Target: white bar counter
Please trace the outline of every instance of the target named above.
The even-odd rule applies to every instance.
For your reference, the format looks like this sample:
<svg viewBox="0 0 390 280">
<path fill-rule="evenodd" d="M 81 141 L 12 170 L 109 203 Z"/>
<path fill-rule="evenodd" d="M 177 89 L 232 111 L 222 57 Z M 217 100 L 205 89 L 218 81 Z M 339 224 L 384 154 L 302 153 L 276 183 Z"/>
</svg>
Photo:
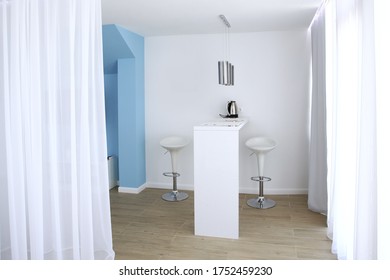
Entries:
<svg viewBox="0 0 390 280">
<path fill-rule="evenodd" d="M 239 238 L 239 140 L 240 131 L 248 121 L 244 119 L 218 119 L 194 127 L 194 201 L 195 235 L 208 236 L 237 239 Z"/>
</svg>

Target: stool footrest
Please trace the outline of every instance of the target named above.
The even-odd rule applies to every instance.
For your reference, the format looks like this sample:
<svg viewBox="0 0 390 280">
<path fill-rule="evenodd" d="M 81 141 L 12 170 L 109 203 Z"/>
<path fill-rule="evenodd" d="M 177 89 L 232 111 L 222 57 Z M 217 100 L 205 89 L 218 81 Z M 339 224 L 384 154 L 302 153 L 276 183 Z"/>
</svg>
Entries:
<svg viewBox="0 0 390 280">
<path fill-rule="evenodd" d="M 251 177 L 251 180 L 256 181 L 262 182 L 271 181 L 271 178 L 262 176 L 254 176 L 256 177 Z"/>
<path fill-rule="evenodd" d="M 163 175 L 169 177 L 174 177 L 175 178 L 180 176 L 180 173 L 174 172 L 164 172 Z"/>
</svg>

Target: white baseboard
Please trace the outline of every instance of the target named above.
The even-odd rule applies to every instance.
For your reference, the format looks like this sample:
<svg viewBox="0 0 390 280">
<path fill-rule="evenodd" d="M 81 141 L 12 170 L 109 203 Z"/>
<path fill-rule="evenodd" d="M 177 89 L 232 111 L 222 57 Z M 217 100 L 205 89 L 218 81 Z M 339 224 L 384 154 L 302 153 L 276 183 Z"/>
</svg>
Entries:
<svg viewBox="0 0 390 280">
<path fill-rule="evenodd" d="M 119 186 L 118 188 L 118 192 L 122 193 L 137 194 L 141 193 L 145 188 L 146 190 L 147 184 L 147 183 L 144 184 L 136 188 L 125 187 Z"/>
<path fill-rule="evenodd" d="M 147 188 L 166 189 L 172 189 L 172 183 L 151 182 L 147 182 L 140 186 L 136 188 L 123 187 L 119 185 L 118 181 L 118 192 L 125 193 L 136 194 L 140 193 Z M 264 187 L 264 195 L 297 195 L 308 194 L 308 188 L 296 188 L 276 187 L 275 186 L 268 188 Z M 247 194 L 258 194 L 258 188 L 254 187 L 245 186 L 240 188 L 240 193 Z M 192 191 L 194 190 L 194 186 L 190 184 L 178 184 L 177 186 L 178 190 L 183 190 Z"/>
<path fill-rule="evenodd" d="M 309 193 L 307 188 L 294 188 L 276 187 L 272 187 L 270 188 L 264 188 L 264 194 L 267 195 L 300 195 Z M 148 182 L 146 184 L 146 188 L 168 189 L 172 189 L 172 184 L 168 183 Z M 245 187 L 240 187 L 240 193 L 247 194 L 258 194 L 258 188 L 256 188 L 244 186 Z M 177 189 L 182 190 L 192 191 L 194 190 L 194 186 L 189 184 L 178 184 Z"/>
<path fill-rule="evenodd" d="M 147 185 L 146 188 L 167 189 L 172 189 L 172 183 L 163 183 L 151 182 L 147 182 L 146 185 Z M 192 191 L 194 190 L 194 186 L 189 184 L 177 184 L 178 191 L 179 190 L 183 190 Z"/>
<path fill-rule="evenodd" d="M 273 187 L 275 186 L 268 188 L 264 187 L 264 194 L 267 195 L 305 195 L 309 192 L 307 188 L 293 188 Z M 248 187 L 240 187 L 240 193 L 249 194 L 258 194 L 258 188 Z"/>
</svg>

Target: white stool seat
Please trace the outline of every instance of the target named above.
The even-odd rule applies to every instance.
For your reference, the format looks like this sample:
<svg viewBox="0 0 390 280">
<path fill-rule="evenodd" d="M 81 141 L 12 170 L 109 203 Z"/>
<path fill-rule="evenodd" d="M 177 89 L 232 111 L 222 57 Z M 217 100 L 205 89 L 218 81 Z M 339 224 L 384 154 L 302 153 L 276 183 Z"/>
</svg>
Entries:
<svg viewBox="0 0 390 280">
<path fill-rule="evenodd" d="M 255 208 L 264 209 L 273 207 L 277 204 L 273 200 L 264 198 L 263 191 L 263 183 L 272 179 L 268 177 L 264 177 L 264 165 L 265 155 L 269 152 L 273 150 L 277 145 L 273 139 L 267 137 L 259 136 L 258 137 L 254 137 L 247 140 L 245 144 L 250 150 L 256 154 L 257 163 L 258 171 L 258 176 L 250 178 L 253 180 L 259 182 L 259 195 L 257 199 L 249 199 L 247 202 L 248 205 Z"/>
<path fill-rule="evenodd" d="M 189 143 L 185 138 L 177 136 L 170 136 L 165 138 L 160 141 L 160 145 L 164 148 L 169 152 L 170 152 L 171 158 L 172 168 L 172 172 L 177 172 L 177 160 L 178 152 L 183 148 Z"/>
<path fill-rule="evenodd" d="M 246 146 L 254 152 L 262 153 L 266 153 L 272 150 L 276 147 L 276 143 L 273 139 L 266 137 L 255 137 L 248 139 L 245 144 L 247 145 Z"/>
<path fill-rule="evenodd" d="M 263 176 L 265 154 L 266 154 L 275 148 L 277 144 L 276 143 L 273 139 L 267 137 L 263 137 L 262 136 L 258 137 L 254 137 L 247 140 L 245 144 L 249 149 L 255 153 L 257 157 L 258 169 L 258 176 Z"/>
<path fill-rule="evenodd" d="M 177 171 L 177 157 L 180 150 L 190 143 L 185 138 L 177 136 L 170 136 L 165 138 L 160 141 L 160 145 L 164 148 L 170 153 L 171 159 L 172 171 L 163 173 L 164 176 L 173 177 L 173 191 L 163 195 L 162 198 L 167 201 L 180 201 L 189 197 L 186 193 L 177 191 L 177 177 L 181 176 Z"/>
<path fill-rule="evenodd" d="M 186 146 L 188 143 L 188 142 L 185 138 L 176 136 L 169 136 L 171 137 L 167 137 L 161 140 L 160 143 L 161 146 L 169 151 L 179 150 Z"/>
</svg>

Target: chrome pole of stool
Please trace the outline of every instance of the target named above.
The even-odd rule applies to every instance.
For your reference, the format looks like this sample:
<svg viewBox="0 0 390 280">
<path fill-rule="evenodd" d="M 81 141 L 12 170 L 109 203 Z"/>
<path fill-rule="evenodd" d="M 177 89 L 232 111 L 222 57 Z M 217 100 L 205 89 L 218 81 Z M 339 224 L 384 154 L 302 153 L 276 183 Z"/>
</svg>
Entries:
<svg viewBox="0 0 390 280">
<path fill-rule="evenodd" d="M 251 176 L 251 180 L 259 182 L 259 194 L 257 198 L 250 199 L 246 202 L 249 206 L 260 209 L 266 209 L 274 207 L 276 204 L 276 202 L 270 199 L 264 197 L 264 182 L 271 181 L 271 178 L 267 177 L 263 175 L 265 155 L 276 147 L 276 142 L 270 138 L 264 137 L 254 137 L 247 140 L 245 144 L 256 155 L 258 168 L 258 176 L 252 177 Z"/>
<path fill-rule="evenodd" d="M 184 200 L 188 198 L 188 194 L 184 192 L 179 192 L 177 188 L 177 179 L 180 175 L 177 171 L 176 163 L 177 159 L 177 155 L 180 150 L 188 144 L 188 143 L 184 138 L 176 136 L 173 136 L 165 138 L 160 141 L 160 145 L 164 148 L 170 153 L 171 158 L 172 172 L 164 172 L 163 175 L 168 177 L 172 177 L 173 182 L 172 191 L 162 195 L 162 199 L 166 201 L 175 202 Z"/>
<path fill-rule="evenodd" d="M 271 178 L 263 176 L 254 176 L 256 177 L 251 177 L 251 180 L 260 182 L 259 183 L 259 193 L 258 198 L 254 198 L 247 200 L 247 204 L 252 207 L 262 209 L 266 209 L 274 207 L 276 204 L 275 200 L 269 199 L 264 197 L 263 188 L 264 188 L 263 183 L 266 181 L 271 181 Z"/>
<path fill-rule="evenodd" d="M 164 172 L 163 175 L 168 177 L 172 177 L 173 179 L 173 184 L 172 191 L 164 194 L 162 195 L 162 199 L 166 200 L 167 201 L 180 201 L 184 200 L 188 198 L 188 194 L 183 192 L 179 192 L 177 188 L 177 177 L 181 176 L 180 175 L 179 173 L 175 172 Z"/>
</svg>

